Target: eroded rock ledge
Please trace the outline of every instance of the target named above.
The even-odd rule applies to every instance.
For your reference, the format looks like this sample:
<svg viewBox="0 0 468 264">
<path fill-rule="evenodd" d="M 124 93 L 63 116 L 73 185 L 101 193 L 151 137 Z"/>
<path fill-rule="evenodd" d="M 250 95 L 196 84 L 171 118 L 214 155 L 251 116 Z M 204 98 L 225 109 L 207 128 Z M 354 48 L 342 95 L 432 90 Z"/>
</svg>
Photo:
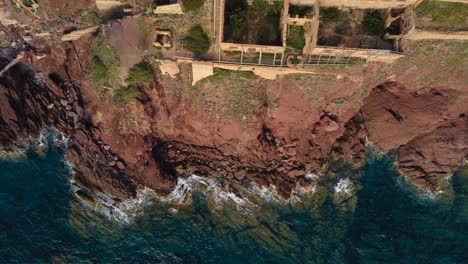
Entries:
<svg viewBox="0 0 468 264">
<path fill-rule="evenodd" d="M 18 143 L 22 138 L 37 135 L 43 127 L 52 126 L 70 136 L 67 156 L 75 171 L 75 182 L 82 188 L 78 195 L 91 200 L 95 192 L 108 193 L 121 198 L 134 197 L 137 188 L 145 186 L 164 194 L 172 190 L 179 174 L 195 174 L 207 177 L 221 177 L 234 181 L 252 179 L 262 185 L 275 184 L 283 194 L 288 194 L 298 182 L 307 183 L 307 173 L 320 174 L 329 159 L 347 158 L 359 164 L 364 156 L 366 139 L 384 152 L 396 150 L 399 169 L 411 182 L 434 191 L 440 179 L 451 174 L 467 155 L 467 107 L 452 108 L 461 91 L 443 87 L 429 87 L 414 91 L 393 80 L 384 81 L 371 90 L 358 108 L 333 106 L 329 103 L 316 109 L 301 103 L 299 97 L 292 97 L 293 90 L 283 87 L 281 78 L 277 84 L 284 95 L 284 103 L 270 115 L 266 101 L 260 110 L 256 121 L 246 124 L 228 117 L 217 117 L 198 113 L 186 98 L 170 95 L 167 87 L 156 79 L 153 84 L 141 88 L 138 100 L 121 109 L 102 101 L 83 81 L 87 64 L 86 57 L 91 37 L 74 42 L 68 42 L 49 48 L 47 62 L 37 60 L 34 48 L 29 47 L 23 61 L 6 72 L 0 79 L 0 136 L 1 148 L 6 151 L 21 147 Z M 131 115 L 137 115 L 139 124 L 137 129 L 129 121 Z M 2 58 L 5 63 L 13 57 L 3 54 Z M 293 108 L 293 115 L 280 116 Z"/>
<path fill-rule="evenodd" d="M 466 109 L 461 109 L 457 112 L 453 112 L 448 109 L 456 103 L 457 98 L 463 94 L 452 89 L 436 88 L 426 88 L 416 91 L 409 91 L 404 87 L 396 83 L 388 83 L 375 88 L 369 97 L 364 100 L 364 104 L 361 109 L 364 118 L 369 139 L 380 149 L 385 152 L 397 149 L 398 168 L 412 183 L 430 190 L 435 190 L 441 179 L 446 176 L 452 175 L 467 154 L 467 124 Z"/>
</svg>

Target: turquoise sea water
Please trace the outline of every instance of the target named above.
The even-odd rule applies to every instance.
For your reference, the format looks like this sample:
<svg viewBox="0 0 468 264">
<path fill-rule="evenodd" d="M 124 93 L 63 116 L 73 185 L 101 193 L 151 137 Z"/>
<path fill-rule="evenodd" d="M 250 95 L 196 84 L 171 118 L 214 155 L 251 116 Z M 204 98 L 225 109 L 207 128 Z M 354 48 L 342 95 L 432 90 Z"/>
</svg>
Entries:
<svg viewBox="0 0 468 264">
<path fill-rule="evenodd" d="M 363 173 L 360 177 L 351 176 L 358 190 L 356 195 L 338 203 L 325 190 L 318 207 L 312 203 L 293 204 L 260 202 L 254 211 L 236 211 L 229 207 L 213 210 L 202 192 L 192 194 L 193 205 L 174 214 L 165 204 L 156 204 L 147 208 L 142 216 L 129 225 L 119 225 L 84 208 L 74 201 L 69 182 L 70 176 L 61 150 L 50 150 L 40 156 L 32 151 L 25 157 L 0 160 L 0 263 L 467 263 L 468 255 L 468 180 L 467 169 L 461 169 L 450 181 L 453 192 L 447 191 L 447 196 L 439 201 L 419 195 L 396 174 L 390 157 L 372 158 L 366 167 L 361 169 Z M 332 174 L 338 177 L 348 172 L 337 170 Z M 333 188 L 324 189 L 332 192 Z"/>
</svg>

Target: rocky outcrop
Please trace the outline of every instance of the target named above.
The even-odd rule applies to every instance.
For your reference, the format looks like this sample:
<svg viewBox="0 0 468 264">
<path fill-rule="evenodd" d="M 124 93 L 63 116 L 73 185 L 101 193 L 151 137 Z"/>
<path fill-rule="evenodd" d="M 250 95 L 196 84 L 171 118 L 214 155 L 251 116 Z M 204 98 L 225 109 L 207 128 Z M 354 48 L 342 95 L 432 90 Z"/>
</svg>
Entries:
<svg viewBox="0 0 468 264">
<path fill-rule="evenodd" d="M 107 165 L 107 160 L 111 159 L 118 163 L 122 163 L 117 156 L 111 154 L 94 135 L 97 128 L 89 122 L 80 89 L 72 79 L 77 78 L 83 78 L 83 72 L 79 66 L 70 71 L 70 66 L 75 66 L 79 52 L 87 53 L 86 49 L 77 51 L 75 46 L 68 43 L 46 54 L 56 63 L 49 65 L 37 62 L 34 54 L 35 50 L 25 46 L 24 50 L 3 49 L 2 60 L 9 61 L 14 57 L 14 52 L 26 52 L 25 60 L 32 64 L 19 63 L 7 71 L 0 79 L 0 146 L 2 151 L 13 151 L 24 147 L 23 139 L 31 137 L 37 137 L 44 128 L 53 127 L 70 136 L 67 156 L 75 171 L 75 182 L 94 191 L 108 192 L 121 197 L 129 197 L 134 195 L 136 186 L 119 170 Z M 55 67 L 53 72 L 47 71 L 51 67 Z M 38 68 L 46 71 L 38 71 Z"/>
<path fill-rule="evenodd" d="M 361 109 L 366 125 L 370 140 L 380 149 L 386 152 L 407 143 L 416 136 L 429 132 L 433 130 L 447 120 L 456 118 L 460 113 L 453 113 L 447 110 L 454 102 L 456 96 L 460 95 L 460 92 L 449 89 L 437 88 L 426 88 L 416 91 L 412 91 L 401 85 L 395 82 L 389 82 L 376 87 L 370 95 L 364 100 L 364 104 Z"/>
<path fill-rule="evenodd" d="M 396 83 L 389 83 L 378 86 L 366 99 L 361 109 L 364 118 L 369 140 L 375 144 L 378 148 L 384 151 L 397 150 L 398 168 L 412 183 L 430 190 L 435 190 L 439 182 L 443 177 L 452 175 L 468 152 L 467 136 L 468 132 L 466 114 L 468 106 L 458 108 L 454 111 L 448 108 L 456 104 L 457 98 L 462 94 L 455 90 L 439 88 L 426 88 L 416 91 L 410 91 Z"/>
<path fill-rule="evenodd" d="M 401 172 L 409 178 L 409 180 L 419 186 L 424 186 L 428 189 L 432 190 L 436 189 L 442 178 L 448 176 L 452 175 L 463 159 L 467 155 L 468 145 L 468 122 L 466 114 L 461 114 L 457 117 L 446 121 L 433 130 L 418 136 L 414 138 L 409 142 L 398 149 L 398 166 Z"/>
<path fill-rule="evenodd" d="M 31 46 L 26 50 L 23 61 L 4 73 L 0 80 L 0 143 L 3 150 L 13 150 L 21 139 L 38 135 L 42 128 L 52 126 L 69 135 L 67 157 L 75 171 L 74 181 L 80 188 L 79 195 L 91 201 L 95 193 L 106 193 L 123 198 L 134 197 L 138 188 L 148 187 L 162 194 L 172 191 L 180 174 L 195 174 L 206 177 L 220 177 L 224 182 L 253 180 L 262 185 L 274 184 L 282 194 L 289 194 L 297 183 L 307 184 L 309 173 L 320 174 L 330 159 L 345 158 L 359 164 L 364 158 L 366 138 L 382 151 L 396 150 L 400 171 L 416 184 L 434 190 L 439 180 L 452 172 L 467 154 L 465 107 L 451 108 L 460 92 L 452 89 L 434 87 L 413 91 L 395 81 L 385 81 L 369 92 L 362 105 L 354 108 L 351 104 L 341 106 L 328 102 L 315 108 L 292 88 L 288 86 L 287 79 L 281 78 L 275 83 L 281 104 L 272 113 L 268 106 L 266 97 L 258 112 L 254 122 L 243 123 L 233 118 L 197 112 L 190 99 L 169 93 L 171 88 L 157 80 L 150 85 L 141 87 L 137 101 L 117 106 L 98 96 L 84 81 L 91 36 L 84 36 L 77 41 Z M 20 50 L 10 50 L 8 55 L 2 54 L 2 65 L 7 65 Z M 257 85 L 265 85 L 259 81 Z"/>
</svg>

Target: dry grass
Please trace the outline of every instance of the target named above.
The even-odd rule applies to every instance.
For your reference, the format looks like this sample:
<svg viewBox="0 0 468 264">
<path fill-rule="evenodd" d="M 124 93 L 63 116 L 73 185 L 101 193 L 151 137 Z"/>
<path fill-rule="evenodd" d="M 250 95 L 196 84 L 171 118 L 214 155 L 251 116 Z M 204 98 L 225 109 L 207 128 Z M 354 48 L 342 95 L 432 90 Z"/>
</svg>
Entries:
<svg viewBox="0 0 468 264">
<path fill-rule="evenodd" d="M 220 114 L 224 114 L 238 119 L 247 122 L 255 120 L 257 114 L 264 102 L 265 98 L 265 87 L 269 81 L 257 77 L 251 72 L 231 71 L 215 68 L 215 74 L 199 82 L 192 89 L 192 94 L 195 104 L 202 107 L 205 111 L 213 115 Z"/>
<path fill-rule="evenodd" d="M 468 4 L 456 2 L 449 2 L 430 0 L 426 0 L 416 8 L 417 20 L 416 24 L 421 28 L 435 29 L 450 30 L 464 30 L 468 29 L 468 21 L 467 17 L 468 11 Z"/>
<path fill-rule="evenodd" d="M 333 86 L 337 79 L 334 76 L 322 75 L 292 74 L 287 76 L 289 86 L 303 93 L 305 97 L 308 101 L 311 107 L 319 107 L 323 105 L 325 100 L 324 96 L 329 88 Z"/>
<path fill-rule="evenodd" d="M 457 76 L 468 76 L 468 60 L 465 59 L 468 57 L 468 42 L 464 41 L 448 40 L 420 40 L 418 41 L 409 41 L 405 43 L 406 56 L 402 62 L 395 65 L 395 67 L 408 67 L 411 65 L 417 65 L 419 75 L 420 85 L 434 85 L 441 84 L 455 78 Z M 433 66 L 437 64 L 437 68 Z"/>
</svg>

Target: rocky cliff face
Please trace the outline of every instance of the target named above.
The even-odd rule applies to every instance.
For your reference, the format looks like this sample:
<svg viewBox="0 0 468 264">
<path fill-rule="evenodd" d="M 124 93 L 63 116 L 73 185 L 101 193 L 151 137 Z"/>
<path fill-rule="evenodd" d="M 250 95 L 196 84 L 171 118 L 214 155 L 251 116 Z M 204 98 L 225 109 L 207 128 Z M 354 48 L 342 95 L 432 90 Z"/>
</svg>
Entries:
<svg viewBox="0 0 468 264">
<path fill-rule="evenodd" d="M 364 104 L 361 109 L 364 118 L 369 139 L 380 149 L 385 152 L 397 149 L 397 159 L 400 172 L 407 176 L 412 183 L 430 190 L 435 190 L 441 178 L 452 175 L 455 168 L 460 165 L 467 151 L 467 121 L 465 112 L 453 112 L 448 109 L 462 93 L 455 90 L 443 88 L 426 88 L 415 91 L 410 91 L 397 83 L 387 83 L 375 88 L 371 95 L 364 100 Z"/>
<path fill-rule="evenodd" d="M 108 193 L 121 198 L 133 197 L 138 189 L 145 186 L 163 194 L 171 191 L 179 174 L 195 174 L 206 177 L 220 177 L 228 181 L 240 181 L 253 180 L 263 185 L 274 184 L 282 194 L 288 194 L 297 183 L 307 184 L 307 173 L 319 174 L 330 159 L 346 158 L 358 164 L 364 157 L 366 138 L 382 151 L 396 151 L 399 169 L 412 182 L 424 188 L 435 190 L 440 179 L 451 174 L 467 154 L 466 101 L 461 90 L 448 87 L 429 87 L 416 90 L 404 85 L 409 83 L 395 79 L 364 81 L 356 84 L 336 78 L 336 84 L 350 89 L 337 92 L 319 104 L 312 105 L 291 85 L 289 77 L 283 76 L 264 89 L 274 92 L 280 104 L 272 107 L 266 96 L 260 104 L 254 120 L 247 122 L 229 116 L 202 111 L 185 96 L 171 93 L 171 88 L 159 78 L 160 73 L 155 70 L 155 81 L 150 85 L 140 87 L 140 94 L 136 100 L 124 105 L 115 105 L 97 95 L 84 79 L 90 43 L 93 35 L 77 41 L 54 44 L 48 48 L 26 47 L 23 60 L 5 73 L 0 80 L 0 136 L 1 148 L 8 151 L 17 148 L 21 139 L 38 135 L 42 128 L 52 126 L 70 136 L 67 158 L 74 167 L 76 184 L 82 189 L 76 194 L 86 199 L 92 199 L 94 193 Z M 358 105 L 333 99 L 350 96 L 363 82 L 373 88 L 362 94 L 364 100 Z M 4 66 L 22 51 L 5 47 L 2 59 Z M 11 41 L 20 41 L 20 35 L 11 35 Z M 179 76 L 181 84 L 184 76 Z"/>
<path fill-rule="evenodd" d="M 92 190 L 108 192 L 121 197 L 129 197 L 135 194 L 135 185 L 122 173 L 108 165 L 106 159 L 112 159 L 121 163 L 116 157 L 110 154 L 95 135 L 99 128 L 90 123 L 83 100 L 81 88 L 77 84 L 76 79 L 83 78 L 83 71 L 81 67 L 77 67 L 81 51 L 86 54 L 87 50 L 77 50 L 73 44 L 66 43 L 53 49 L 49 49 L 47 62 L 37 61 L 36 50 L 32 47 L 25 46 L 23 50 L 4 50 L 2 60 L 11 61 L 18 53 L 25 51 L 24 59 L 9 70 L 0 78 L 0 101 L 2 105 L 0 109 L 0 133 L 1 151 L 15 151 L 25 146 L 25 141 L 30 137 L 37 137 L 44 128 L 53 127 L 70 136 L 67 156 L 75 169 L 75 179 L 78 184 L 85 186 Z M 20 36 L 10 35 L 11 43 L 20 41 Z M 89 40 L 83 40 L 84 45 L 89 44 Z"/>
</svg>

